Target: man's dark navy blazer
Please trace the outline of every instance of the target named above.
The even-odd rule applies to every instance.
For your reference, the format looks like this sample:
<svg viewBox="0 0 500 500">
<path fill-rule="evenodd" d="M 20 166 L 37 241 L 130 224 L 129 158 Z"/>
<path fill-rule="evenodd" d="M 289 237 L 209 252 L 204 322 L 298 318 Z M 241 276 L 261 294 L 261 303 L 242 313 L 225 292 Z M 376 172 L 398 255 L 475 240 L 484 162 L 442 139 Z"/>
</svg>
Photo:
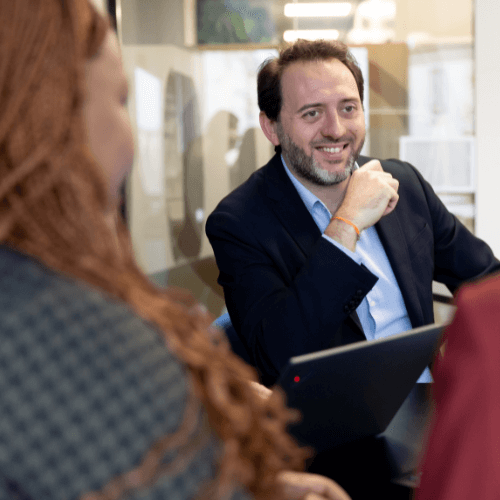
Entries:
<svg viewBox="0 0 500 500">
<path fill-rule="evenodd" d="M 257 171 L 243 184 L 222 200 L 207 220 L 206 231 L 213 248 L 220 273 L 219 282 L 223 287 L 227 306 L 233 325 L 250 352 L 253 364 L 257 367 L 263 383 L 271 386 L 290 357 L 366 339 L 355 311 L 378 278 L 364 267 L 360 266 L 323 237 L 286 173 L 279 155 L 275 155 L 268 164 Z M 452 292 L 463 282 L 500 270 L 500 264 L 486 244 L 471 234 L 445 207 L 414 166 L 397 160 L 382 161 L 382 168 L 399 181 L 399 201 L 394 211 L 380 220 L 375 226 L 388 257 L 402 293 L 412 326 L 417 327 L 433 322 L 432 280 L 445 283 Z M 361 166 L 371 158 L 359 157 L 357 164 Z"/>
</svg>

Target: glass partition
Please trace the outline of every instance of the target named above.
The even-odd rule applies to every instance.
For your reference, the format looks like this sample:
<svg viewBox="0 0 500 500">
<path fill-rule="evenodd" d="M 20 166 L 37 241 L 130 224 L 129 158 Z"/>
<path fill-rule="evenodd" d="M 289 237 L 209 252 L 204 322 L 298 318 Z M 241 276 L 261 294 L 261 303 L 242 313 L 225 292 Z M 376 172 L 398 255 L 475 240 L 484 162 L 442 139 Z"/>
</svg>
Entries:
<svg viewBox="0 0 500 500">
<path fill-rule="evenodd" d="M 161 284 L 171 283 L 188 288 L 218 316 L 224 306 L 222 292 L 216 282 L 217 271 L 210 246 L 204 234 L 204 222 L 219 201 L 271 158 L 274 150 L 259 128 L 256 90 L 256 73 L 261 62 L 275 53 L 285 38 L 325 36 L 342 40 L 350 45 L 362 68 L 366 83 L 366 103 L 367 139 L 363 153 L 378 158 L 401 158 L 414 164 L 433 185 L 447 206 L 473 230 L 475 210 L 474 64 L 472 45 L 472 0 L 371 0 L 324 3 L 287 0 L 117 0 L 116 5 L 124 62 L 132 90 L 129 107 L 135 128 L 137 152 L 128 188 L 128 213 L 135 249 L 140 265 Z"/>
</svg>

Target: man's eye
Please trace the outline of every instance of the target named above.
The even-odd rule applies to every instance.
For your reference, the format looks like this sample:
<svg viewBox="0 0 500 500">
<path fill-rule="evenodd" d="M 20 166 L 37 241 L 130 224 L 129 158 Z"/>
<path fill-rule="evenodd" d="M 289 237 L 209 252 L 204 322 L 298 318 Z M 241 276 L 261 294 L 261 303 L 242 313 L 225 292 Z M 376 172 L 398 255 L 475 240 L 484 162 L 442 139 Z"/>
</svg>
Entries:
<svg viewBox="0 0 500 500">
<path fill-rule="evenodd" d="M 313 118 L 317 116 L 318 115 L 318 111 L 316 110 L 311 110 L 307 112 L 302 116 L 307 117 L 311 117 Z"/>
<path fill-rule="evenodd" d="M 355 110 L 355 106 L 351 105 L 346 105 L 348 106 L 344 106 L 346 107 L 344 108 L 346 112 L 351 113 Z"/>
</svg>

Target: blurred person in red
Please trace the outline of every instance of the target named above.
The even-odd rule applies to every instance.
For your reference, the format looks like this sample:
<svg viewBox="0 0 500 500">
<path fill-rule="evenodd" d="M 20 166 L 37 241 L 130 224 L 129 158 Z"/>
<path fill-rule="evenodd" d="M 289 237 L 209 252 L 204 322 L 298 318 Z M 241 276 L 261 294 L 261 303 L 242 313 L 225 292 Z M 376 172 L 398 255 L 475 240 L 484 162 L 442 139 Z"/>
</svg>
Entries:
<svg viewBox="0 0 500 500">
<path fill-rule="evenodd" d="M 474 498 L 485 500 L 500 499 L 500 364 L 498 358 L 500 351 L 500 276 L 493 276 L 474 284 L 466 285 L 459 291 L 456 301 L 457 310 L 451 325 L 445 330 L 444 339 L 446 341 L 444 355 L 437 360 L 434 372 L 435 381 L 433 387 L 435 403 L 435 413 L 422 470 L 421 485 L 416 491 L 416 500 L 464 500 Z"/>
</svg>

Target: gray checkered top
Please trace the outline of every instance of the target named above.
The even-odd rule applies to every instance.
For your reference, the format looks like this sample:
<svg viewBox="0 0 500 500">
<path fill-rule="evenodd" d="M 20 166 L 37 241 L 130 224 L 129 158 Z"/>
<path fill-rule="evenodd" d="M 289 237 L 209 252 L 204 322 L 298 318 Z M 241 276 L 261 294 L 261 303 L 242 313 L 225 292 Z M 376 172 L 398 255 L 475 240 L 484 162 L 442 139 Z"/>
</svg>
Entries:
<svg viewBox="0 0 500 500">
<path fill-rule="evenodd" d="M 168 350 L 154 329 L 136 315 L 125 305 L 86 285 L 58 275 L 33 259 L 0 246 L 0 499 L 74 499 L 86 492 L 99 490 L 114 477 L 135 468 L 158 437 L 175 432 L 183 421 L 188 391 L 185 369 Z M 206 481 L 213 477 L 220 444 L 214 436 L 209 436 L 184 467 L 173 468 L 151 487 L 132 493 L 131 498 L 172 500 L 193 498 Z M 163 457 L 166 466 L 176 463 L 176 450 Z M 233 498 L 247 498 L 243 493 L 237 492 Z M 198 421 L 201 429 L 203 416 Z"/>
</svg>

